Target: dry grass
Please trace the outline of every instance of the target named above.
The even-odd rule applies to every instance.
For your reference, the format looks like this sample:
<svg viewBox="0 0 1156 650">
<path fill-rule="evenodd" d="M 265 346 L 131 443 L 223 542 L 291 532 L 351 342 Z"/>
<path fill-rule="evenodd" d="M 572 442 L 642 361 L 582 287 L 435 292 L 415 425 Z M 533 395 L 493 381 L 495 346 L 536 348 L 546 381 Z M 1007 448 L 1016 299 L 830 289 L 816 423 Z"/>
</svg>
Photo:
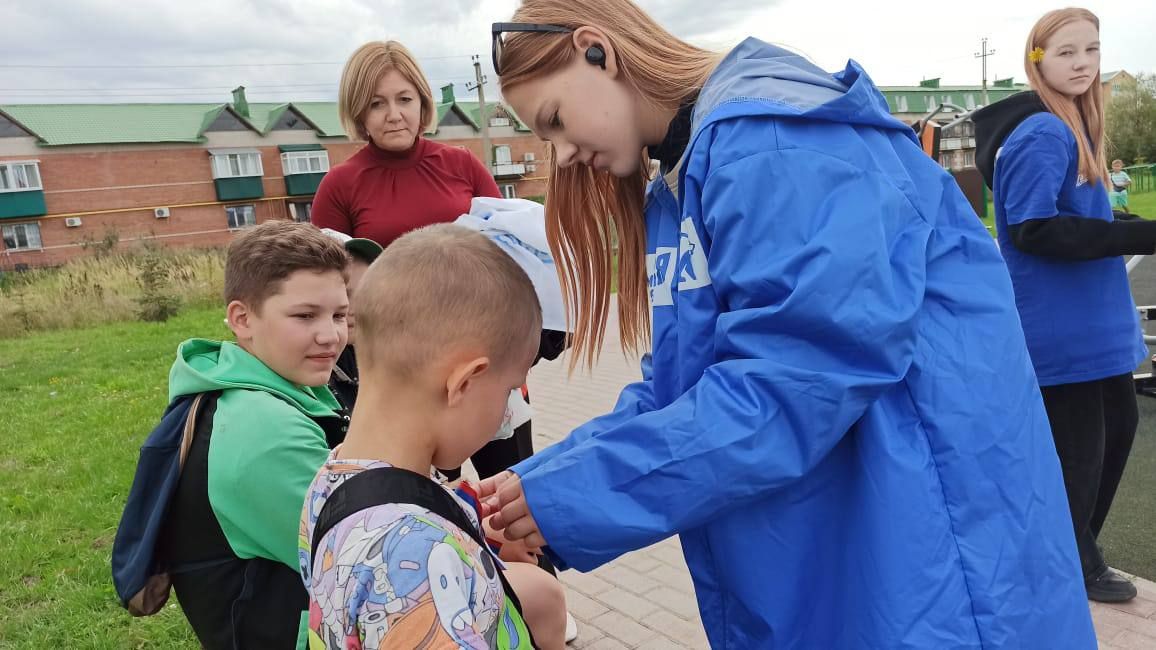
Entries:
<svg viewBox="0 0 1156 650">
<path fill-rule="evenodd" d="M 223 285 L 224 251 L 141 248 L 134 251 L 80 259 L 58 268 L 6 274 L 0 281 L 0 338 L 18 337 L 33 332 L 84 327 L 120 321 L 136 320 L 141 310 L 143 261 L 151 257 L 159 258 L 165 277 L 161 280 L 167 292 L 179 300 L 181 308 L 209 306 L 220 302 Z"/>
</svg>

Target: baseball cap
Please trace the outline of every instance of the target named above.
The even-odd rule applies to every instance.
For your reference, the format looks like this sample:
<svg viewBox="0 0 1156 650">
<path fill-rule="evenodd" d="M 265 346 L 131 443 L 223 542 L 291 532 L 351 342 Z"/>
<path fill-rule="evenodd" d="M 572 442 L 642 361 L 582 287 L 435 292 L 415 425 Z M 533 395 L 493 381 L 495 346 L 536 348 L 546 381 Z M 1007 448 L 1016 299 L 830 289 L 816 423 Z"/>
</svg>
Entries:
<svg viewBox="0 0 1156 650">
<path fill-rule="evenodd" d="M 353 238 L 346 234 L 327 228 L 320 230 L 326 235 L 340 242 L 349 253 L 357 258 L 366 262 L 372 264 L 383 251 L 383 247 L 376 242 L 372 240 L 364 238 Z"/>
</svg>

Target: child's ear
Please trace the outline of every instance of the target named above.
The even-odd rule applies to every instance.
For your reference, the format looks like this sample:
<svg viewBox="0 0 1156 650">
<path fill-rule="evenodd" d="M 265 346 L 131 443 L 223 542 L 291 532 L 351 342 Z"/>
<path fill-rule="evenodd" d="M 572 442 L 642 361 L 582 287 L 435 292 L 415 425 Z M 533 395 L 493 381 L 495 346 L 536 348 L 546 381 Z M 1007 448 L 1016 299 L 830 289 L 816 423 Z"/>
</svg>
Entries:
<svg viewBox="0 0 1156 650">
<path fill-rule="evenodd" d="M 455 366 L 447 379 L 447 405 L 451 407 L 460 404 L 476 379 L 489 370 L 491 364 L 488 357 L 477 357 Z"/>
<path fill-rule="evenodd" d="M 249 341 L 252 337 L 252 326 L 251 322 L 252 313 L 246 304 L 238 300 L 234 300 L 227 305 L 226 312 L 226 320 L 227 324 L 234 334 L 238 341 Z"/>
</svg>

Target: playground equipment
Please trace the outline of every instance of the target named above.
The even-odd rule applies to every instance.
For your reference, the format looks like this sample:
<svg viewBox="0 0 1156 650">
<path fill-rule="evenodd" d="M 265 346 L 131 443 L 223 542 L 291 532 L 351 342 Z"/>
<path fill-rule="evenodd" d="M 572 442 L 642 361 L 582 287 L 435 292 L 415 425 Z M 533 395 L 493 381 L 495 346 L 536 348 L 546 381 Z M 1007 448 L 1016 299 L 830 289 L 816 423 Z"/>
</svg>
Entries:
<svg viewBox="0 0 1156 650">
<path fill-rule="evenodd" d="M 1150 368 L 1146 371 L 1138 371 L 1133 374 L 1137 393 L 1150 397 L 1156 397 L 1156 357 L 1149 357 Z M 1156 305 L 1138 305 L 1137 309 L 1143 322 L 1156 320 Z M 1137 255 L 1128 260 L 1126 267 L 1129 274 L 1148 256 L 1142 255 Z M 1156 336 L 1148 335 L 1145 330 L 1144 341 L 1150 348 L 1156 344 Z"/>
</svg>

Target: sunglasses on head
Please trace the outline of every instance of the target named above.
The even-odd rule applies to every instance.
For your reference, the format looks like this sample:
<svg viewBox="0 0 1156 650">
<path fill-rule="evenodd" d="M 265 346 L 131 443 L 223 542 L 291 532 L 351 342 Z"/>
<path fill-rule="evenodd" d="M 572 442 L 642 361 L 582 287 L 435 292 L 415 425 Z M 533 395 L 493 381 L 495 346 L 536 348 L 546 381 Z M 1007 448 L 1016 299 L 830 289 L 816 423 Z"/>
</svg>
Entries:
<svg viewBox="0 0 1156 650">
<path fill-rule="evenodd" d="M 492 63 L 496 75 L 501 76 L 500 63 L 504 46 L 504 34 L 509 33 L 573 33 L 573 29 L 563 26 L 544 24 L 522 23 L 492 23 Z"/>
</svg>

